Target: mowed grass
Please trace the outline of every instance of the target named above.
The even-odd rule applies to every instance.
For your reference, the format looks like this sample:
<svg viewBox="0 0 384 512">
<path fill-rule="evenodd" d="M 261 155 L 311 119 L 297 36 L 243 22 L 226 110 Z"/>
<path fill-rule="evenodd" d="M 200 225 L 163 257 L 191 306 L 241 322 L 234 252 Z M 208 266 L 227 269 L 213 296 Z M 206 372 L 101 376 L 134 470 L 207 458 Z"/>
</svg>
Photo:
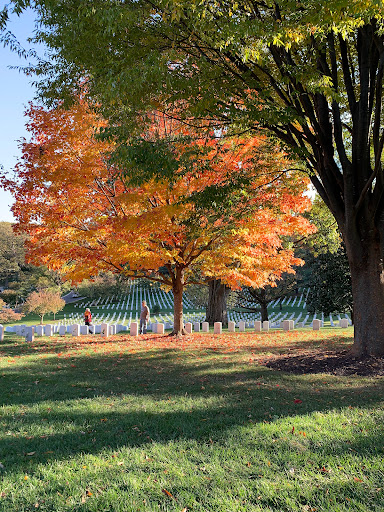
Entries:
<svg viewBox="0 0 384 512">
<path fill-rule="evenodd" d="M 274 371 L 261 364 L 269 354 L 289 353 L 316 348 L 344 347 L 352 342 L 352 330 L 305 331 L 211 335 L 195 334 L 177 341 L 165 336 L 147 335 L 136 339 L 121 334 L 102 341 L 101 337 L 63 338 L 39 338 L 29 345 L 9 335 L 0 347 L 0 395 L 2 404 L 0 422 L 0 511 L 37 511 L 178 511 L 250 512 L 255 511 L 384 511 L 384 470 L 383 466 L 384 378 L 318 374 L 294 375 Z"/>
</svg>

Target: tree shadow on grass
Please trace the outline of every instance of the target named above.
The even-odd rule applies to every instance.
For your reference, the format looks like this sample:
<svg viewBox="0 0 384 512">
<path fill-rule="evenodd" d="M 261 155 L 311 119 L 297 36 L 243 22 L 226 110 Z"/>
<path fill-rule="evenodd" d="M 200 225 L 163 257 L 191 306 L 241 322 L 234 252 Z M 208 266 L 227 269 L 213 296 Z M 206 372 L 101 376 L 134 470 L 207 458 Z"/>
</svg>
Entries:
<svg viewBox="0 0 384 512">
<path fill-rule="evenodd" d="M 69 358 L 57 357 L 39 360 L 26 360 L 22 367 L 11 365 L 3 371 L 0 380 L 2 404 L 21 406 L 1 418 L 4 435 L 0 442 L 0 459 L 9 471 L 26 470 L 50 459 L 66 458 L 83 453 L 97 454 L 106 448 L 116 450 L 123 446 L 140 446 L 154 442 L 165 443 L 176 440 L 195 440 L 201 443 L 220 442 L 234 429 L 264 424 L 307 415 L 319 411 L 325 413 L 336 408 L 349 407 L 373 407 L 381 402 L 384 389 L 384 379 L 373 380 L 319 375 L 301 376 L 278 373 L 258 364 L 257 359 L 250 357 L 239 360 L 239 356 L 255 354 L 255 347 L 249 346 L 230 353 L 224 346 L 217 349 L 206 348 L 205 354 L 182 353 L 177 349 L 168 349 L 121 353 L 72 354 Z M 340 444 L 339 452 L 362 449 L 358 434 L 352 445 Z M 371 446 L 382 447 L 382 439 L 371 437 Z"/>
</svg>

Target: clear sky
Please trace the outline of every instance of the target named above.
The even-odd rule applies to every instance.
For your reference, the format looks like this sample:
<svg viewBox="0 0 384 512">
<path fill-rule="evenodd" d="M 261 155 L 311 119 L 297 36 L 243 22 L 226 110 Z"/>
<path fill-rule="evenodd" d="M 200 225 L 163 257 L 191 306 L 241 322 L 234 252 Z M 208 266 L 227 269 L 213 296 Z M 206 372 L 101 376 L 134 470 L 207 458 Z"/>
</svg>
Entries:
<svg viewBox="0 0 384 512">
<path fill-rule="evenodd" d="M 24 110 L 27 105 L 34 97 L 35 91 L 30 83 L 32 79 L 15 69 L 9 69 L 10 66 L 25 66 L 27 62 L 9 49 L 0 46 L 0 159 L 0 163 L 6 172 L 12 170 L 20 153 L 17 140 L 27 136 L 25 128 Z M 23 45 L 28 45 L 26 39 L 32 35 L 34 27 L 34 14 L 29 10 L 21 16 L 12 18 L 9 28 Z M 0 188 L 0 221 L 12 221 L 13 217 L 10 208 L 13 202 L 10 194 Z"/>
</svg>

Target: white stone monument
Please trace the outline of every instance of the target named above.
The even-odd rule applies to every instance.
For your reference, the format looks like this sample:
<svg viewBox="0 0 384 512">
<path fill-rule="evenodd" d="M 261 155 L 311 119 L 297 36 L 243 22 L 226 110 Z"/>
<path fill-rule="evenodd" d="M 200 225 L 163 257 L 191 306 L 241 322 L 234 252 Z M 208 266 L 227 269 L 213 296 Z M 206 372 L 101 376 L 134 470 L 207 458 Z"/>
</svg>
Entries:
<svg viewBox="0 0 384 512">
<path fill-rule="evenodd" d="M 80 334 L 83 335 L 87 335 L 88 333 L 88 326 L 86 325 L 81 325 L 80 328 Z"/>
<path fill-rule="evenodd" d="M 209 322 L 202 322 L 202 332 L 209 332 Z"/>
<path fill-rule="evenodd" d="M 188 322 L 185 325 L 185 331 L 189 334 L 193 333 L 192 332 L 192 323 Z"/>
<path fill-rule="evenodd" d="M 222 322 L 215 322 L 214 325 L 214 334 L 222 334 Z"/>
<path fill-rule="evenodd" d="M 50 324 L 46 324 L 44 328 L 44 332 L 45 336 L 52 336 L 53 334 L 53 326 Z"/>
<path fill-rule="evenodd" d="M 289 320 L 290 324 L 290 330 L 294 330 L 294 320 Z"/>
<path fill-rule="evenodd" d="M 314 320 L 313 321 L 313 330 L 320 330 L 321 326 L 321 320 L 317 319 L 316 319 Z"/>
<path fill-rule="evenodd" d="M 114 324 L 110 325 L 109 331 L 110 335 L 115 335 L 116 333 L 116 326 L 117 325 Z"/>
<path fill-rule="evenodd" d="M 235 332 L 236 326 L 235 322 L 231 321 L 229 321 L 228 324 L 228 331 L 231 332 Z"/>
<path fill-rule="evenodd" d="M 131 322 L 130 325 L 130 335 L 135 336 L 139 335 L 138 334 L 138 322 Z"/>
<path fill-rule="evenodd" d="M 4 337 L 5 329 L 3 325 L 1 323 L 0 326 L 0 341 L 4 341 Z"/>
<path fill-rule="evenodd" d="M 287 331 L 291 330 L 290 320 L 285 320 L 281 323 L 283 324 L 282 326 L 284 331 Z"/>
<path fill-rule="evenodd" d="M 260 321 L 255 321 L 254 326 L 255 333 L 256 332 L 261 332 L 262 330 L 262 322 Z"/>
<path fill-rule="evenodd" d="M 72 336 L 80 336 L 80 324 L 73 324 L 71 327 L 71 332 Z"/>
<path fill-rule="evenodd" d="M 35 329 L 35 334 L 38 336 L 43 336 L 44 332 L 44 326 L 42 325 L 37 325 Z"/>
<path fill-rule="evenodd" d="M 239 321 L 239 330 L 240 332 L 244 332 L 245 330 L 246 323 L 243 321 Z"/>
<path fill-rule="evenodd" d="M 193 327 L 194 331 L 196 332 L 200 332 L 200 322 L 194 322 Z"/>
<path fill-rule="evenodd" d="M 59 336 L 65 336 L 66 334 L 66 326 L 62 325 L 60 325 L 59 330 Z"/>
<path fill-rule="evenodd" d="M 269 330 L 269 321 L 263 321 L 263 330 L 268 332 Z"/>
<path fill-rule="evenodd" d="M 102 323 L 101 326 L 101 336 L 106 338 L 107 337 L 109 336 L 109 324 L 105 323 Z"/>
<path fill-rule="evenodd" d="M 165 327 L 163 323 L 158 323 L 157 326 L 157 334 L 164 334 L 164 327 Z"/>
<path fill-rule="evenodd" d="M 348 319 L 344 318 L 342 318 L 341 320 L 340 318 L 339 324 L 341 328 L 348 328 Z"/>
<path fill-rule="evenodd" d="M 34 340 L 34 330 L 35 330 L 33 326 L 26 328 L 26 332 L 25 341 L 28 342 L 33 342 Z"/>
</svg>

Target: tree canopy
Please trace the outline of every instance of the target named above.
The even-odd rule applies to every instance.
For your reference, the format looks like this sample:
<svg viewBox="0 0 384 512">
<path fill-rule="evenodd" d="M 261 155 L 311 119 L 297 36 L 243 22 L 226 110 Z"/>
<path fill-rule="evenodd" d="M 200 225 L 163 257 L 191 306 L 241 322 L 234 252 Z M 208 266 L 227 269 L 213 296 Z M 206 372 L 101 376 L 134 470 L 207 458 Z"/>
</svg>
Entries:
<svg viewBox="0 0 384 512">
<path fill-rule="evenodd" d="M 216 137 L 192 139 L 190 143 L 176 141 L 172 148 L 173 158 L 176 162 L 190 145 L 204 148 L 198 160 L 194 158 L 188 171 L 183 168 L 169 180 L 150 179 L 140 185 L 131 185 L 128 177 L 108 160 L 111 143 L 94 138 L 95 127 L 104 126 L 105 122 L 93 114 L 85 101 L 81 100 L 68 111 L 62 108 L 47 110 L 32 105 L 28 113 L 31 141 L 22 143 L 23 157 L 16 168 L 16 180 L 7 183 L 16 200 L 13 210 L 19 230 L 28 233 L 28 256 L 32 262 L 45 264 L 50 268 L 59 269 L 66 278 L 78 281 L 109 269 L 133 277 L 144 277 L 164 284 L 173 290 L 178 320 L 182 311 L 176 302 L 181 299 L 184 286 L 195 280 L 196 273 L 207 278 L 220 278 L 233 288 L 243 284 L 258 286 L 273 282 L 284 272 L 301 263 L 289 246 L 285 246 L 281 237 L 311 231 L 312 227 L 300 213 L 309 206 L 309 200 L 302 195 L 307 185 L 296 172 L 289 171 L 289 162 L 283 153 L 271 148 L 264 137 L 239 137 L 235 140 L 222 142 Z M 161 115 L 153 115 L 153 130 L 147 136 L 164 137 L 164 126 L 174 133 L 185 128 Z M 211 186 L 216 190 L 215 197 L 232 204 L 231 208 L 211 204 L 204 195 Z M 240 188 L 227 187 L 232 179 L 236 179 Z"/>
</svg>

